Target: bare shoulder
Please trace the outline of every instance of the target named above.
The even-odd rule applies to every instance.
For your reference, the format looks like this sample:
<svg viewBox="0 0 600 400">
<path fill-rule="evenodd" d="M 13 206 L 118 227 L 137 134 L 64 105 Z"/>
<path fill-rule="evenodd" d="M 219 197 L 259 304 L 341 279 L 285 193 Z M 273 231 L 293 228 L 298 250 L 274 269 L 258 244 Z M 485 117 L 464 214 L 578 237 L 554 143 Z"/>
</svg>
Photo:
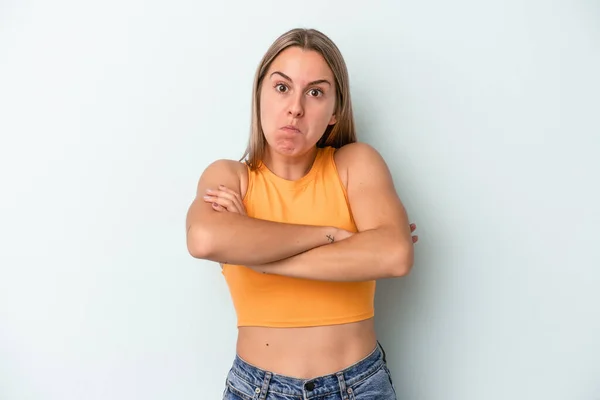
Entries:
<svg viewBox="0 0 600 400">
<path fill-rule="evenodd" d="M 344 146 L 336 150 L 334 158 L 339 175 L 347 188 L 352 177 L 356 178 L 360 176 L 367 178 L 373 174 L 389 176 L 389 170 L 385 161 L 379 152 L 372 146 L 366 143 L 360 142 L 355 142 Z"/>
<path fill-rule="evenodd" d="M 201 174 L 198 184 L 197 190 L 199 195 L 204 195 L 205 190 L 208 188 L 214 188 L 219 185 L 224 185 L 229 188 L 240 191 L 239 192 L 242 198 L 244 196 L 248 185 L 248 175 L 246 166 L 243 162 L 227 159 L 219 159 L 210 163 Z"/>
<path fill-rule="evenodd" d="M 335 154 L 335 161 L 338 168 L 343 168 L 355 166 L 362 166 L 364 162 L 379 161 L 383 161 L 383 159 L 379 152 L 372 146 L 363 142 L 354 142 L 346 145 L 337 150 Z"/>
<path fill-rule="evenodd" d="M 406 214 L 404 207 L 396 191 L 390 170 L 380 153 L 373 147 L 365 143 L 352 143 L 341 148 L 336 152 L 335 160 L 341 179 L 345 179 L 349 200 L 357 226 L 360 231 L 386 226 L 392 226 L 399 229 L 403 229 L 408 226 Z"/>
</svg>

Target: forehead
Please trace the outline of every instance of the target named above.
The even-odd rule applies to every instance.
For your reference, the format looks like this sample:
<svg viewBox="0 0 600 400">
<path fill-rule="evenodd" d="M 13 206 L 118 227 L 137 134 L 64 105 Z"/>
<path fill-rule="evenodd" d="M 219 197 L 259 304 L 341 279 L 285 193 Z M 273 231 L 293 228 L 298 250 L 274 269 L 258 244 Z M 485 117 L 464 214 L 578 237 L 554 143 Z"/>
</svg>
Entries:
<svg viewBox="0 0 600 400">
<path fill-rule="evenodd" d="M 332 78 L 333 74 L 331 70 L 322 55 L 316 51 L 312 50 L 307 50 L 297 47 L 289 47 L 280 53 L 273 61 L 267 73 L 268 77 L 274 71 L 282 72 L 288 76 L 294 81 L 312 81 L 317 79 Z"/>
</svg>

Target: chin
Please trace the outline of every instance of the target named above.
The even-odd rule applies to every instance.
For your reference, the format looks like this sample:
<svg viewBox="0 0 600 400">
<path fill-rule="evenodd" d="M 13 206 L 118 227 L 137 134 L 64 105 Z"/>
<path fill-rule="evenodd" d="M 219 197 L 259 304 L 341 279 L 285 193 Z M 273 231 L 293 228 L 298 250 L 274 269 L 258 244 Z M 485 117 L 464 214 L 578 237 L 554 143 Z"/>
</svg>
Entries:
<svg viewBox="0 0 600 400">
<path fill-rule="evenodd" d="M 302 150 L 298 145 L 289 140 L 278 140 L 270 147 L 276 152 L 280 154 L 285 155 L 291 156 L 296 155 Z"/>
<path fill-rule="evenodd" d="M 281 135 L 276 133 L 268 138 L 267 140 L 268 147 L 273 151 L 278 154 L 286 156 L 300 156 L 305 154 L 315 147 L 316 143 L 311 145 L 306 142 L 306 138 L 303 134 L 293 135 L 285 134 Z"/>
</svg>

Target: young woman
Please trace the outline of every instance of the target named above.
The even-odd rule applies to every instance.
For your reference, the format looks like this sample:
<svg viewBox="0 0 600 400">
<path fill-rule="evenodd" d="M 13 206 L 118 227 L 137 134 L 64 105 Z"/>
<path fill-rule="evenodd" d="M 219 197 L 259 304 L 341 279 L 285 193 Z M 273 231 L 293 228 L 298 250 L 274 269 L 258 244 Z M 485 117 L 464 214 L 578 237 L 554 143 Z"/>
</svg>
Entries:
<svg viewBox="0 0 600 400">
<path fill-rule="evenodd" d="M 373 322 L 376 279 L 406 276 L 412 268 L 415 224 L 409 224 L 405 209 L 396 192 L 388 167 L 378 152 L 366 144 L 357 142 L 346 65 L 337 47 L 327 36 L 316 30 L 294 29 L 280 36 L 267 51 L 258 67 L 254 81 L 251 132 L 247 150 L 241 161 L 218 160 L 209 165 L 200 177 L 196 198 L 190 207 L 187 217 L 187 245 L 191 256 L 220 263 L 237 313 L 238 336 L 235 359 L 227 377 L 224 399 L 321 399 L 397 399 L 384 353 L 377 340 Z"/>
</svg>

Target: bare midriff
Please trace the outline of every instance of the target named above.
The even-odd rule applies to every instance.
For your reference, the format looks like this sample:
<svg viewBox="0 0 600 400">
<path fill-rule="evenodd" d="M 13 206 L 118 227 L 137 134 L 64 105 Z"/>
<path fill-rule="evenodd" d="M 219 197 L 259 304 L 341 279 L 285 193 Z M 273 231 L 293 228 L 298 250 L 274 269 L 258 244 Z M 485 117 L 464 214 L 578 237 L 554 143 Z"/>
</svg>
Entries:
<svg viewBox="0 0 600 400">
<path fill-rule="evenodd" d="M 291 328 L 240 327 L 238 332 L 237 353 L 243 360 L 259 368 L 278 374 L 304 379 L 309 379 L 337 372 L 363 359 L 373 351 L 377 344 L 373 318 L 363 321 L 345 324 L 313 327 Z"/>
</svg>

